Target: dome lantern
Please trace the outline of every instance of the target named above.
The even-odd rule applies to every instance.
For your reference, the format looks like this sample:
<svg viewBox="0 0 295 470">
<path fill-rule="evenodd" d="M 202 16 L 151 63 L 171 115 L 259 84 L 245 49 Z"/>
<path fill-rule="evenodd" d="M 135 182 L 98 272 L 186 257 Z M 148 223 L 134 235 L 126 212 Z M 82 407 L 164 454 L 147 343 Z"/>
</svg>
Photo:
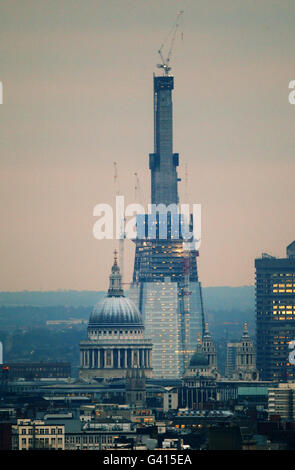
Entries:
<svg viewBox="0 0 295 470">
<path fill-rule="evenodd" d="M 113 264 L 111 273 L 109 277 L 110 282 L 109 285 L 108 293 L 108 297 L 117 297 L 124 296 L 124 292 L 122 286 L 122 276 L 120 272 L 120 269 L 117 263 L 117 252 L 115 249 L 114 254 L 114 264 Z"/>
</svg>

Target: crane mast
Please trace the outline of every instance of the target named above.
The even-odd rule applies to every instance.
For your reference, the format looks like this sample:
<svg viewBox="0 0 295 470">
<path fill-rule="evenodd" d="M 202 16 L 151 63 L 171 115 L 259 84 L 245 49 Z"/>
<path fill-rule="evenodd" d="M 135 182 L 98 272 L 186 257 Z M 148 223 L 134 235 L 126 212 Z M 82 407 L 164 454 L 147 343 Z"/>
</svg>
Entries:
<svg viewBox="0 0 295 470">
<path fill-rule="evenodd" d="M 125 228 L 125 217 L 121 225 L 120 229 L 119 248 L 119 263 L 122 280 L 123 282 L 124 276 L 124 241 L 126 237 Z M 114 179 L 115 197 L 120 195 L 119 183 L 118 176 L 118 171 L 117 162 L 114 162 Z"/>
<path fill-rule="evenodd" d="M 135 179 L 135 184 L 134 188 L 135 202 L 141 204 L 142 204 L 142 195 L 141 190 L 139 177 L 137 172 L 134 173 Z"/>
</svg>

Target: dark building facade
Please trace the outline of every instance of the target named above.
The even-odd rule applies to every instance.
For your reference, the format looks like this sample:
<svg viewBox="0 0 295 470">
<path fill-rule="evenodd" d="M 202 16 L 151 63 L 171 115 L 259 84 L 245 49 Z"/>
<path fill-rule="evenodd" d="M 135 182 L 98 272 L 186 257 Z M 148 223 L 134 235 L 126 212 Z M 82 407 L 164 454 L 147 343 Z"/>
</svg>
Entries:
<svg viewBox="0 0 295 470">
<path fill-rule="evenodd" d="M 287 247 L 287 258 L 276 258 L 263 253 L 261 258 L 255 260 L 256 278 L 256 339 L 257 367 L 259 374 L 261 380 L 272 380 L 283 382 L 295 379 L 295 367 L 290 363 L 289 358 L 291 342 L 295 340 L 295 241 Z"/>
<path fill-rule="evenodd" d="M 149 155 L 149 166 L 151 173 L 151 189 L 152 215 L 153 219 L 149 219 L 147 214 L 137 217 L 137 233 L 133 280 L 129 295 L 136 303 L 143 316 L 146 333 L 153 343 L 152 364 L 154 377 L 180 377 L 187 366 L 191 355 L 195 349 L 198 333 L 204 334 L 204 317 L 201 285 L 198 278 L 197 261 L 198 251 L 192 237 L 189 249 L 186 249 L 183 233 L 177 229 L 186 225 L 192 234 L 195 222 L 191 215 L 171 215 L 179 203 L 177 168 L 179 164 L 179 155 L 173 152 L 172 91 L 174 87 L 174 77 L 167 74 L 163 76 L 154 76 L 154 152 Z M 161 235 L 162 221 L 165 215 L 167 236 Z M 169 206 L 174 208 L 170 213 Z M 150 229 L 155 230 L 151 235 Z"/>
<path fill-rule="evenodd" d="M 0 422 L 0 451 L 7 450 L 11 450 L 12 448 L 12 423 L 10 422 Z"/>
<path fill-rule="evenodd" d="M 55 362 L 44 362 L 34 363 L 24 362 L 22 363 L 9 363 L 1 365 L 1 377 L 11 380 L 21 378 L 27 379 L 27 380 L 39 378 L 66 378 L 71 377 L 71 363 Z"/>
</svg>

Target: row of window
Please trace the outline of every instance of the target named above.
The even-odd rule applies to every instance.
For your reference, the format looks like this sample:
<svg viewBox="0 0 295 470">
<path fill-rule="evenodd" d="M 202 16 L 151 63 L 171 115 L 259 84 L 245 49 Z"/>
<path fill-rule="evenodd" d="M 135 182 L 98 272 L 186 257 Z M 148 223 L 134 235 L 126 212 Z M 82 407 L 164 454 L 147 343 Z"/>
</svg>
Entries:
<svg viewBox="0 0 295 470">
<path fill-rule="evenodd" d="M 87 436 L 77 436 L 71 435 L 73 436 L 67 436 L 66 439 L 66 444 L 71 443 L 112 443 L 114 437 L 112 436 L 101 435 Z"/>
<path fill-rule="evenodd" d="M 295 289 L 273 289 L 273 291 L 271 292 L 276 293 L 295 293 Z"/>
<path fill-rule="evenodd" d="M 44 434 L 48 435 L 49 434 L 56 434 L 56 429 L 54 428 L 36 428 L 35 430 L 35 434 L 40 434 L 40 435 Z M 31 427 L 29 428 L 21 428 L 20 430 L 22 435 L 31 434 L 33 434 L 33 428 Z M 62 428 L 58 428 L 57 430 L 57 434 L 61 434 L 63 433 L 63 429 Z"/>
<path fill-rule="evenodd" d="M 115 335 L 119 333 L 119 334 L 123 334 L 123 331 L 121 330 L 118 332 L 117 330 L 113 331 L 112 330 L 108 331 L 95 330 L 91 332 L 93 333 L 91 334 L 102 335 L 111 335 L 115 334 Z M 128 331 L 124 331 L 124 334 L 140 334 L 140 331 L 138 330 L 132 330 Z"/>
<path fill-rule="evenodd" d="M 56 439 L 54 438 L 51 439 L 47 438 L 41 438 L 39 439 L 38 439 L 36 447 L 37 445 L 38 447 L 38 443 L 42 443 L 47 444 L 51 443 L 52 444 L 56 444 Z M 33 442 L 33 438 L 25 439 L 27 438 L 22 438 L 22 444 L 25 445 L 28 443 L 28 444 L 32 444 Z M 58 444 L 62 444 L 63 440 L 62 438 L 58 438 L 57 441 Z"/>
</svg>

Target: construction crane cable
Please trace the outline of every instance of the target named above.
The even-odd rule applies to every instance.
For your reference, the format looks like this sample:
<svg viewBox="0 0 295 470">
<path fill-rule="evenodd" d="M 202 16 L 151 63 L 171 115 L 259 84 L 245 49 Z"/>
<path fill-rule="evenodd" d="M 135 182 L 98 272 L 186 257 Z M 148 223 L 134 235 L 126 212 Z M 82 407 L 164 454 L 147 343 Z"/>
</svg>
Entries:
<svg viewBox="0 0 295 470">
<path fill-rule="evenodd" d="M 182 9 L 178 14 L 174 23 L 172 27 L 164 41 L 161 45 L 160 49 L 158 51 L 159 54 L 162 62 L 162 64 L 158 64 L 158 67 L 163 69 L 164 73 L 164 74 L 169 75 L 168 74 L 171 69 L 171 67 L 169 67 L 169 63 L 174 45 L 178 28 L 180 23 L 180 19 L 183 13 Z M 166 60 L 164 59 L 163 52 L 162 52 L 165 45 L 172 34 L 172 36 Z"/>
</svg>

